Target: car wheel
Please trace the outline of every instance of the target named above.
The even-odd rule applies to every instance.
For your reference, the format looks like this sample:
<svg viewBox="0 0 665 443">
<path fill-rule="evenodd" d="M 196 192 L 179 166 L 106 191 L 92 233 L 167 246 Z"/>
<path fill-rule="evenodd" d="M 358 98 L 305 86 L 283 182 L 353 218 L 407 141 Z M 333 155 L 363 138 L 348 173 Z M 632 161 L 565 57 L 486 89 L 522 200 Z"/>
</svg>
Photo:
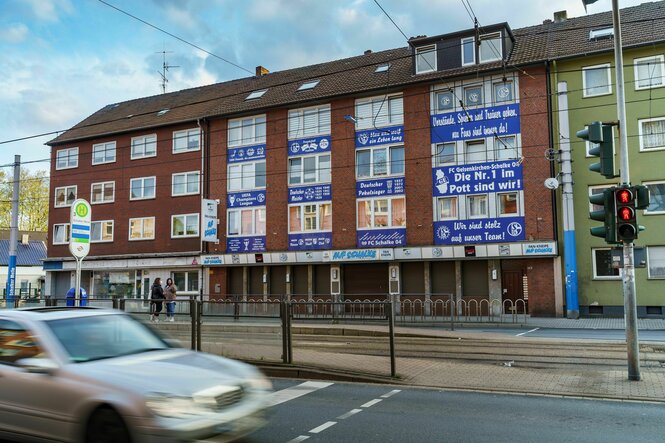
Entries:
<svg viewBox="0 0 665 443">
<path fill-rule="evenodd" d="M 94 412 L 89 421 L 86 429 L 85 438 L 85 443 L 111 443 L 130 442 L 131 440 L 127 427 L 120 415 L 112 409 L 108 408 L 101 408 Z"/>
</svg>

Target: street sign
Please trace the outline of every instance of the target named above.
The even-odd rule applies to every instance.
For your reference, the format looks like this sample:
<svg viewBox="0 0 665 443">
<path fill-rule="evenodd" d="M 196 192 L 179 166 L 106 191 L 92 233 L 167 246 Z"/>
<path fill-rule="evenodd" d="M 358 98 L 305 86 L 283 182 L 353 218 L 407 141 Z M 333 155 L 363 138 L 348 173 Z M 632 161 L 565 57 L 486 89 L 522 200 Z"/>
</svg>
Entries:
<svg viewBox="0 0 665 443">
<path fill-rule="evenodd" d="M 91 206 L 85 199 L 77 199 L 72 203 L 70 213 L 70 223 L 71 231 L 69 245 L 69 249 L 72 255 L 79 260 L 82 259 L 88 255 L 90 248 L 91 224 Z"/>
</svg>

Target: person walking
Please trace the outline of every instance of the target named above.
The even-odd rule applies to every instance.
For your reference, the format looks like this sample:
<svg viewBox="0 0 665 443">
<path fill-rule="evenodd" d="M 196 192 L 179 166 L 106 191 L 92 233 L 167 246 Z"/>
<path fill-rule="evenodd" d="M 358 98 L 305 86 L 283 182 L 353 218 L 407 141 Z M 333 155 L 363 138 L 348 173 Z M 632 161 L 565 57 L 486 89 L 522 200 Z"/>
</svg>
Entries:
<svg viewBox="0 0 665 443">
<path fill-rule="evenodd" d="M 166 305 L 167 315 L 167 320 L 173 323 L 175 316 L 176 296 L 177 288 L 171 278 L 167 278 L 165 290 Z"/>
<path fill-rule="evenodd" d="M 159 314 L 162 310 L 162 305 L 165 298 L 164 291 L 161 285 L 161 279 L 159 277 L 155 278 L 155 279 L 151 289 L 151 321 L 158 322 L 159 320 Z"/>
</svg>

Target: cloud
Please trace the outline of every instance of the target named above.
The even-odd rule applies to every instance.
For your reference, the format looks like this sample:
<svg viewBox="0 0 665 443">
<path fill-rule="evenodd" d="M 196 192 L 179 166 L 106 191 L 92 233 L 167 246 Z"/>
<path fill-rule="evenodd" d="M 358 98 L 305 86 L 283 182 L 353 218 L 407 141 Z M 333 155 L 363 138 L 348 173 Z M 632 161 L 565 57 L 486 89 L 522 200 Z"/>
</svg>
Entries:
<svg viewBox="0 0 665 443">
<path fill-rule="evenodd" d="M 71 14 L 74 10 L 70 0 L 22 0 L 24 4 L 28 7 L 34 17 L 40 20 L 47 21 L 58 21 L 61 14 Z"/>
<path fill-rule="evenodd" d="M 28 35 L 29 31 L 28 27 L 22 23 L 18 23 L 7 26 L 6 28 L 0 28 L 0 41 L 5 41 L 9 43 L 19 43 L 25 40 Z"/>
</svg>

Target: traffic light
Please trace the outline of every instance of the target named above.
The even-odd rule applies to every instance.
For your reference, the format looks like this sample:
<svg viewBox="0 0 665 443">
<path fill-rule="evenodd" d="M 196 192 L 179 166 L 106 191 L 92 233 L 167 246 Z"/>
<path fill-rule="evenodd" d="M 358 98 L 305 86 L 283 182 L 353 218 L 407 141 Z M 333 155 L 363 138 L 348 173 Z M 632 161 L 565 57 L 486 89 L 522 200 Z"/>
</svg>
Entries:
<svg viewBox="0 0 665 443">
<path fill-rule="evenodd" d="M 613 178 L 618 176 L 615 171 L 614 156 L 614 139 L 613 130 L 611 125 L 605 125 L 600 122 L 593 122 L 586 128 L 577 132 L 575 136 L 596 145 L 589 149 L 589 155 L 599 158 L 599 162 L 590 165 L 589 170 L 599 173 L 607 178 Z"/>
<path fill-rule="evenodd" d="M 636 197 L 636 202 L 637 200 L 636 207 L 638 209 L 647 209 L 650 204 L 650 195 L 647 186 L 641 185 L 633 185 L 634 193 Z"/>
<path fill-rule="evenodd" d="M 616 231 L 616 219 L 615 210 L 616 206 L 615 193 L 616 187 L 604 189 L 602 193 L 593 194 L 589 196 L 589 200 L 593 205 L 602 206 L 602 209 L 590 212 L 590 219 L 604 222 L 603 226 L 593 227 L 590 230 L 591 235 L 602 238 L 609 244 L 617 243 Z"/>
<path fill-rule="evenodd" d="M 636 199 L 635 187 L 624 186 L 615 190 L 616 214 L 616 239 L 625 243 L 630 243 L 638 237 L 639 227 L 637 224 Z"/>
</svg>

